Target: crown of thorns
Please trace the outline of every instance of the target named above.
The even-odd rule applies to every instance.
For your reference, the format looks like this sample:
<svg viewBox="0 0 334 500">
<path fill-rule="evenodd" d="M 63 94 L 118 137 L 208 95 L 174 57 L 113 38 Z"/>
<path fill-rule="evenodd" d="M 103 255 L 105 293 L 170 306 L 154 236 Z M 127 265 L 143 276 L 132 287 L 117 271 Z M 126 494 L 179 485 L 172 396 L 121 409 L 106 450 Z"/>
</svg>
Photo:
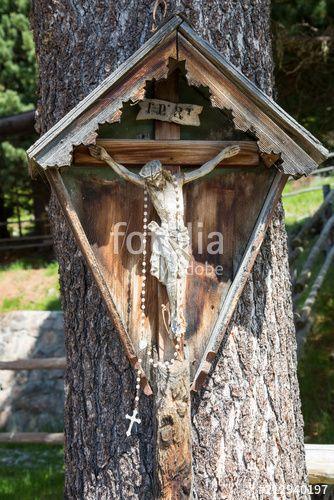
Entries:
<svg viewBox="0 0 334 500">
<path fill-rule="evenodd" d="M 157 175 L 161 173 L 162 169 L 162 165 L 160 161 L 158 160 L 152 160 L 144 165 L 140 171 L 139 174 L 142 178 L 147 179 L 154 179 Z"/>
</svg>

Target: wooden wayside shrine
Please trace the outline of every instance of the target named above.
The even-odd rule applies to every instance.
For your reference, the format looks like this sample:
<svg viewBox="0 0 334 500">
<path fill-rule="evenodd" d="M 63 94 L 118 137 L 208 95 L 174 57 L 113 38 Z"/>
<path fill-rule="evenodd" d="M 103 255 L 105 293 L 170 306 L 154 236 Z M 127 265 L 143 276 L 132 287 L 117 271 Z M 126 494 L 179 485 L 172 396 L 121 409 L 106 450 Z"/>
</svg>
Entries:
<svg viewBox="0 0 334 500">
<path fill-rule="evenodd" d="M 133 415 L 124 418 L 124 438 L 131 419 L 128 435 L 140 425 L 138 410 L 139 390 L 154 398 L 154 415 L 156 471 L 156 498 L 172 499 L 192 497 L 192 469 L 190 391 L 199 391 L 213 368 L 213 363 L 260 247 L 269 223 L 288 177 L 310 174 L 327 156 L 327 150 L 312 136 L 197 35 L 181 17 L 175 16 L 159 30 L 134 54 L 29 149 L 28 153 L 32 175 L 38 172 L 47 177 L 100 291 L 137 378 Z"/>
</svg>

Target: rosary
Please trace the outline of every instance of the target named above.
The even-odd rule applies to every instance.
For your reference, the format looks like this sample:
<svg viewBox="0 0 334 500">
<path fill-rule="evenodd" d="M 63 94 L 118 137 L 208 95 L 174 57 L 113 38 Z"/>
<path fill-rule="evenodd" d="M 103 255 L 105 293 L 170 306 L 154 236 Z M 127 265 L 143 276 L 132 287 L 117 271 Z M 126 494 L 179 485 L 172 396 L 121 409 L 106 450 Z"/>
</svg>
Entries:
<svg viewBox="0 0 334 500">
<path fill-rule="evenodd" d="M 148 363 L 155 369 L 159 366 L 164 366 L 168 369 L 173 365 L 180 355 L 182 336 L 181 332 L 174 334 L 173 339 L 175 346 L 174 354 L 172 359 L 168 361 L 158 361 L 153 358 L 153 353 L 152 346 L 149 346 L 145 337 L 146 296 L 147 266 L 147 258 L 148 210 L 148 193 L 146 185 L 144 191 L 143 229 L 143 238 L 142 242 L 143 246 L 142 269 L 141 303 L 140 338 L 139 345 L 140 351 L 146 351 Z M 143 358 L 138 358 L 138 366 L 136 373 L 136 392 L 133 413 L 131 416 L 127 414 L 125 418 L 130 420 L 129 426 L 126 435 L 130 437 L 134 423 L 141 424 L 141 419 L 137 418 L 138 412 L 140 389 L 140 384 L 142 372 L 142 368 Z M 176 195 L 176 228 L 178 228 L 180 223 L 180 202 L 178 190 L 177 177 L 173 175 L 173 185 Z M 178 300 L 179 305 L 182 301 L 182 287 L 177 286 Z M 162 312 L 166 311 L 166 306 L 162 304 Z M 166 328 L 167 326 L 164 320 Z"/>
</svg>

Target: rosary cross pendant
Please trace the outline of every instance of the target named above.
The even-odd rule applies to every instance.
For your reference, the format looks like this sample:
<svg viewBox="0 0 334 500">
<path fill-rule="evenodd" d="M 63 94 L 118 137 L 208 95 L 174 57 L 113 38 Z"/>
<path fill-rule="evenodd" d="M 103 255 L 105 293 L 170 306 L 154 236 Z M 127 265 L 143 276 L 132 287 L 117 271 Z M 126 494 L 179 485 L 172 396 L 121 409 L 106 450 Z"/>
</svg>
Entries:
<svg viewBox="0 0 334 500">
<path fill-rule="evenodd" d="M 141 423 L 141 419 L 136 417 L 138 413 L 137 409 L 134 409 L 133 414 L 132 416 L 128 415 L 127 413 L 126 418 L 126 419 L 130 420 L 129 428 L 128 429 L 126 433 L 127 436 L 130 436 L 132 431 L 132 428 L 135 422 L 139 424 Z"/>
</svg>

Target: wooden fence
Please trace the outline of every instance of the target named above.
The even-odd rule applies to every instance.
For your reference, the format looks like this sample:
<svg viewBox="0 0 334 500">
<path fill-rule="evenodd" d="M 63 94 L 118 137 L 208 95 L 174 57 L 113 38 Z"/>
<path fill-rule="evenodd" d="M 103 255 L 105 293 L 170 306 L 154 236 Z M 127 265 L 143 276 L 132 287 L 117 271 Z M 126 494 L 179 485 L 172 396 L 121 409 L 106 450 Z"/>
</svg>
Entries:
<svg viewBox="0 0 334 500">
<path fill-rule="evenodd" d="M 27 370 L 50 370 L 59 369 L 64 370 L 66 367 L 66 358 L 61 357 L 57 358 L 41 358 L 19 359 L 11 361 L 0 361 L 0 370 L 10 370 L 14 371 Z M 32 443 L 36 444 L 38 443 L 54 445 L 57 444 L 63 444 L 64 440 L 64 436 L 63 433 L 48 433 L 36 432 L 32 433 L 26 432 L 20 432 L 4 433 L 0 432 L 0 443 L 15 443 L 19 444 L 28 443 Z"/>
<path fill-rule="evenodd" d="M 49 222 L 44 219 L 24 219 L 26 220 L 16 219 L 16 220 L 4 222 L 0 222 L 0 226 L 16 226 L 19 236 L 8 237 L 0 239 L 0 251 L 7 251 L 37 248 L 52 247 L 53 243 L 51 233 L 40 235 L 29 235 L 36 222 L 42 222 L 47 230 L 49 227 Z"/>
<path fill-rule="evenodd" d="M 323 202 L 313 216 L 309 218 L 299 230 L 291 239 L 289 244 L 290 248 L 290 260 L 293 290 L 293 298 L 295 309 L 295 319 L 297 334 L 298 355 L 300 355 L 308 335 L 311 330 L 313 321 L 312 314 L 312 310 L 319 292 L 322 286 L 328 272 L 334 260 L 334 191 L 329 184 L 321 186 L 324 198 Z M 309 239 L 315 237 L 315 240 L 311 248 L 301 269 L 297 271 L 295 265 L 297 258 L 306 251 Z M 314 271 L 319 260 L 323 261 L 313 281 Z M 305 295 L 306 292 L 307 294 L 301 306 L 300 301 Z M 297 194 L 300 192 L 297 191 L 289 194 Z"/>
</svg>

